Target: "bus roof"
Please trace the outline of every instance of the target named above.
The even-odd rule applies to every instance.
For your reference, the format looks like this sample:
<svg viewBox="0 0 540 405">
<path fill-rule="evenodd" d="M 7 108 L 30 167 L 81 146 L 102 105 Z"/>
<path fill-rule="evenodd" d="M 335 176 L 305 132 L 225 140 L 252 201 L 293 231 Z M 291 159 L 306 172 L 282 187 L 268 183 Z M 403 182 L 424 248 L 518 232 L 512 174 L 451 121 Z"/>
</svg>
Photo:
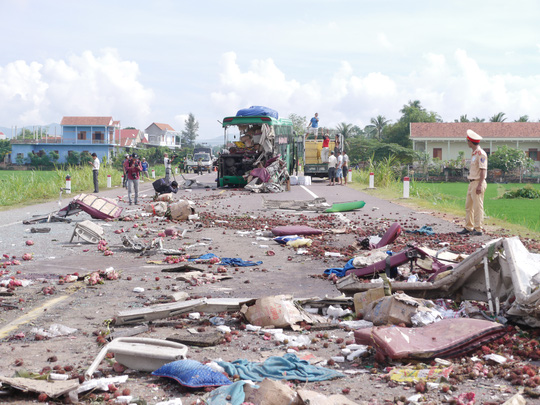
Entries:
<svg viewBox="0 0 540 405">
<path fill-rule="evenodd" d="M 290 119 L 282 118 L 276 119 L 272 117 L 266 116 L 232 116 L 230 117 L 224 117 L 222 126 L 225 127 L 235 125 L 265 124 L 265 123 L 271 126 L 274 125 L 281 125 L 292 126 L 292 122 Z"/>
</svg>

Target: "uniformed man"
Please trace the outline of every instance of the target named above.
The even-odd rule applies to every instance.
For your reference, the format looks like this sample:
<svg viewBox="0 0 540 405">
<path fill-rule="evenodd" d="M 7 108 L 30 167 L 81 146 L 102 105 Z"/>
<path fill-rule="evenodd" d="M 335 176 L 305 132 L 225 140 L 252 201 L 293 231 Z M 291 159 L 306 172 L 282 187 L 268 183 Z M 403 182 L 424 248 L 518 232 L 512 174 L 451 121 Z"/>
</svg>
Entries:
<svg viewBox="0 0 540 405">
<path fill-rule="evenodd" d="M 467 139 L 468 145 L 472 150 L 472 154 L 469 175 L 468 174 L 469 185 L 466 198 L 466 216 L 464 229 L 457 234 L 468 235 L 478 236 L 482 235 L 484 215 L 484 194 L 487 187 L 486 178 L 488 161 L 486 152 L 481 148 L 479 144 L 482 139 L 480 135 L 469 129 L 467 132 Z"/>
</svg>

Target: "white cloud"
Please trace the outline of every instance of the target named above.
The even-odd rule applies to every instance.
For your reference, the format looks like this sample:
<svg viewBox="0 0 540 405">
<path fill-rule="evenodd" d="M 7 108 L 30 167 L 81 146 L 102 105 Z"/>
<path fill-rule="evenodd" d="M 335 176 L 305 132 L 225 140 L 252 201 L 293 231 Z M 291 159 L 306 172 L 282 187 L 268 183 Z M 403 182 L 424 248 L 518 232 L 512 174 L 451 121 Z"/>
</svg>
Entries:
<svg viewBox="0 0 540 405">
<path fill-rule="evenodd" d="M 177 131 L 181 131 L 185 129 L 185 123 L 189 116 L 189 114 L 179 114 L 174 117 L 175 126 L 174 124 L 174 129 Z"/>
<path fill-rule="evenodd" d="M 341 122 L 353 123 L 362 127 L 369 124 L 370 119 L 380 114 L 395 122 L 400 116 L 399 110 L 411 100 L 420 100 L 423 107 L 438 114 L 448 123 L 466 113 L 469 118 L 478 117 L 486 119 L 499 112 L 504 112 L 508 121 L 516 120 L 522 115 L 529 115 L 531 120 L 538 120 L 540 114 L 536 112 L 540 99 L 540 76 L 521 77 L 508 74 L 490 74 L 463 50 L 458 49 L 451 55 L 428 53 L 418 60 L 416 69 L 399 76 L 391 76 L 378 72 L 358 73 L 348 61 L 342 61 L 331 77 L 303 83 L 287 77 L 271 59 L 252 61 L 247 69 L 243 70 L 238 64 L 235 53 L 224 54 L 221 63 L 220 88 L 211 95 L 211 101 L 225 116 L 234 113 L 237 109 L 255 105 L 265 105 L 275 109 L 285 116 L 293 112 L 310 118 L 315 111 L 319 113 L 322 126 L 334 127 Z"/>
<path fill-rule="evenodd" d="M 88 50 L 79 55 L 73 55 L 65 60 L 48 59 L 43 63 L 20 61 L 12 62 L 0 68 L 0 122 L 10 125 L 19 125 L 46 124 L 59 121 L 63 116 L 78 115 L 94 115 L 99 116 L 112 115 L 114 119 L 122 120 L 122 125 L 136 125 L 142 127 L 149 122 L 151 110 L 150 106 L 154 96 L 153 91 L 144 87 L 139 81 L 139 68 L 136 62 L 122 60 L 114 49 L 104 49 L 97 56 Z M 129 122 L 124 121 L 128 118 L 134 120 Z"/>
</svg>

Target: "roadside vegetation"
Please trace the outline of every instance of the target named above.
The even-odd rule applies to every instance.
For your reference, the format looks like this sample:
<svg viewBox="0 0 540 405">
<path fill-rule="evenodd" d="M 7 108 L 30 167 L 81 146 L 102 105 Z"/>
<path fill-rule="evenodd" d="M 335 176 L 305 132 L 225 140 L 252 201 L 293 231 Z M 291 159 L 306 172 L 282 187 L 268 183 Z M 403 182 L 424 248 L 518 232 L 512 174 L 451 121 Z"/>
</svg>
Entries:
<svg viewBox="0 0 540 405">
<path fill-rule="evenodd" d="M 411 180 L 410 187 L 409 199 L 403 199 L 403 184 L 401 171 L 391 166 L 392 160 L 375 163 L 371 163 L 367 169 L 354 170 L 352 187 L 382 198 L 396 200 L 399 204 L 410 205 L 429 210 L 458 216 L 465 218 L 465 201 L 468 183 L 462 182 L 444 182 L 430 183 Z M 501 227 L 508 229 L 522 236 L 540 237 L 540 212 L 538 208 L 538 198 L 530 198 L 540 193 L 540 184 L 530 184 L 526 185 L 514 183 L 504 184 L 490 183 L 487 188 L 484 201 L 486 216 L 486 225 Z M 373 171 L 375 189 L 368 189 L 369 183 L 369 175 Z M 514 198 L 508 198 L 511 194 Z"/>
<path fill-rule="evenodd" d="M 60 194 L 60 189 L 66 187 L 66 178 L 69 174 L 71 178 L 71 193 L 74 195 L 84 192 L 89 192 L 93 190 L 93 184 L 92 171 L 91 167 L 83 167 L 73 166 L 66 169 L 49 170 L 7 171 L 0 171 L 0 206 L 2 209 L 18 205 L 28 205 L 34 203 L 54 200 L 59 198 Z M 121 184 L 121 178 L 122 172 L 115 169 L 110 166 L 103 165 L 100 170 L 99 175 L 100 188 L 105 190 L 107 183 L 107 176 L 111 175 L 112 186 Z"/>
</svg>

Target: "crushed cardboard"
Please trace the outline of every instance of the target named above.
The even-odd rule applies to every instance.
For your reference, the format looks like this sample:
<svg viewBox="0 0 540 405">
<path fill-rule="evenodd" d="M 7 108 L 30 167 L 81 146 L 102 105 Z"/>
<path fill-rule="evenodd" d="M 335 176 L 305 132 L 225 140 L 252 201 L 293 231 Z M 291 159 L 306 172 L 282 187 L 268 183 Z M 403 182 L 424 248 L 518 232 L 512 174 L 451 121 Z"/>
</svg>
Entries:
<svg viewBox="0 0 540 405">
<path fill-rule="evenodd" d="M 78 379 L 74 379 L 63 381 L 56 381 L 40 380 L 17 377 L 12 378 L 8 377 L 0 376 L 0 382 L 4 384 L 9 385 L 14 388 L 26 392 L 45 393 L 48 397 L 55 398 L 78 388 L 79 387 L 79 383 Z"/>
</svg>

